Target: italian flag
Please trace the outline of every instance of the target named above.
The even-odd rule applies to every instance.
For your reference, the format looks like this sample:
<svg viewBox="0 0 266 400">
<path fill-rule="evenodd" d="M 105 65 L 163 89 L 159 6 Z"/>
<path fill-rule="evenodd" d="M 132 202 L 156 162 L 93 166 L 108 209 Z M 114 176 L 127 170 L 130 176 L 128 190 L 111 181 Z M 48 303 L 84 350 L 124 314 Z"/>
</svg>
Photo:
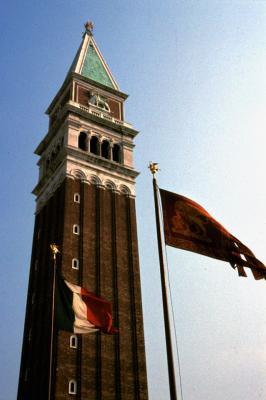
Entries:
<svg viewBox="0 0 266 400">
<path fill-rule="evenodd" d="M 105 333 L 111 334 L 119 332 L 118 330 L 112 326 L 112 310 L 111 303 L 103 298 L 88 291 L 84 288 L 71 283 L 65 280 L 57 273 L 56 282 L 56 323 L 58 329 L 81 334 L 91 333 L 99 330 Z"/>
</svg>

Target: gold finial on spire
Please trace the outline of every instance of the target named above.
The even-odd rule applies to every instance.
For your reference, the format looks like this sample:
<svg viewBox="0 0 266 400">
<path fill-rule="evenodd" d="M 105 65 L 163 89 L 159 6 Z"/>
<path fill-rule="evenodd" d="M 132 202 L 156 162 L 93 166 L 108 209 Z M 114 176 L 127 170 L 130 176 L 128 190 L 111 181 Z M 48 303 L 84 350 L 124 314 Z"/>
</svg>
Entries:
<svg viewBox="0 0 266 400">
<path fill-rule="evenodd" d="M 58 246 L 54 243 L 50 244 L 50 249 L 52 253 L 54 261 L 55 259 L 56 261 L 56 257 L 57 253 L 60 253 Z"/>
<path fill-rule="evenodd" d="M 87 33 L 92 36 L 93 34 L 93 30 L 94 26 L 92 22 L 91 21 L 87 21 L 84 25 L 85 29 L 86 29 L 86 33 Z"/>
<path fill-rule="evenodd" d="M 148 167 L 153 175 L 154 176 L 155 176 L 159 169 L 158 167 L 158 163 L 154 163 L 150 162 Z"/>
</svg>

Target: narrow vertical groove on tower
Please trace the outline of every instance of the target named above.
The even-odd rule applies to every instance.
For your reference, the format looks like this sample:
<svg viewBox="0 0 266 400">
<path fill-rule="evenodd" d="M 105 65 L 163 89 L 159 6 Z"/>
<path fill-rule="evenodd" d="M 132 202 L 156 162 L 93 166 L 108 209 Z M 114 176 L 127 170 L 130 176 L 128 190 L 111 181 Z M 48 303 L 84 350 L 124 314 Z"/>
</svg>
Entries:
<svg viewBox="0 0 266 400">
<path fill-rule="evenodd" d="M 92 292 L 96 292 L 96 246 L 96 227 L 96 186 L 91 184 L 86 184 L 84 188 L 84 234 L 84 243 L 87 243 L 84 247 L 84 263 L 87 267 L 86 272 L 84 275 L 83 283 L 85 287 Z M 97 390 L 96 385 L 97 381 L 96 377 L 97 369 L 97 363 L 96 346 L 97 334 L 95 335 L 87 335 L 83 337 L 82 373 L 83 371 L 82 380 L 82 399 L 97 399 Z"/>
<path fill-rule="evenodd" d="M 96 185 L 96 199 L 95 197 L 96 203 L 96 294 L 100 295 L 101 293 L 101 253 L 100 249 L 101 243 L 101 189 Z M 96 333 L 96 355 L 97 359 L 96 364 L 96 380 L 97 400 L 102 400 L 101 391 L 101 338 L 99 334 L 100 333 Z"/>
<path fill-rule="evenodd" d="M 135 288 L 133 263 L 132 244 L 132 227 L 131 220 L 130 203 L 130 199 L 131 198 L 127 197 L 126 202 L 127 222 L 128 230 L 127 235 L 128 233 L 128 246 L 129 268 L 130 291 L 131 297 L 131 312 L 132 334 L 132 348 L 134 368 L 135 388 L 135 398 L 138 400 L 139 398 L 139 378 L 138 373 L 139 375 L 138 360 L 138 352 L 134 350 L 138 348 L 137 340 L 136 327 L 136 320 L 135 297 Z"/>
<path fill-rule="evenodd" d="M 117 225 L 116 198 L 117 194 L 114 192 L 112 192 L 111 197 L 111 205 L 112 211 L 111 209 L 112 221 L 112 252 L 113 256 L 112 258 L 113 282 L 113 286 L 114 300 L 113 307 L 114 325 L 119 327 L 119 300 L 118 293 L 117 270 Z M 120 347 L 120 338 L 119 334 L 115 336 L 115 374 L 116 396 L 117 400 L 121 400 L 121 380 L 120 375 L 121 373 L 120 368 L 121 368 L 120 361 L 120 355 L 119 351 Z"/>
</svg>

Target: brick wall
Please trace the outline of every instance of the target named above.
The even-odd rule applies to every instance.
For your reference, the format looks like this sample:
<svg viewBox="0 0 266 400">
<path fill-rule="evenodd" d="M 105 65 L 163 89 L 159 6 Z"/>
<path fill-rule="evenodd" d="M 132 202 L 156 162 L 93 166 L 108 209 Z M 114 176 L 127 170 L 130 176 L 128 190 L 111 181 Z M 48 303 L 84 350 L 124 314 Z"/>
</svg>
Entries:
<svg viewBox="0 0 266 400">
<path fill-rule="evenodd" d="M 50 341 L 52 262 L 49 252 L 49 244 L 54 241 L 60 245 L 62 253 L 58 260 L 58 267 L 67 280 L 85 287 L 89 290 L 101 295 L 111 301 L 113 306 L 114 325 L 119 328 L 119 335 L 107 335 L 95 333 L 78 337 L 78 349 L 72 349 L 69 344 L 70 334 L 66 332 L 57 332 L 54 342 L 53 399 L 58 400 L 68 399 L 87 400 L 147 400 L 147 389 L 139 271 L 135 207 L 134 198 L 76 180 L 67 178 L 42 210 L 36 215 L 25 327 L 18 400 L 47 400 Z M 68 383 L 70 379 L 76 379 L 78 391 L 75 396 L 68 394 Z M 73 270 L 72 265 L 72 258 L 79 258 L 79 270 Z M 73 234 L 73 224 L 80 226 L 80 235 Z M 80 193 L 80 203 L 74 203 L 74 193 Z M 24 378 L 27 367 L 29 371 L 27 382 Z M 32 293 L 35 293 L 35 303 L 32 304 Z M 32 339 L 28 340 L 30 329 Z M 36 271 L 36 259 L 38 266 Z"/>
</svg>

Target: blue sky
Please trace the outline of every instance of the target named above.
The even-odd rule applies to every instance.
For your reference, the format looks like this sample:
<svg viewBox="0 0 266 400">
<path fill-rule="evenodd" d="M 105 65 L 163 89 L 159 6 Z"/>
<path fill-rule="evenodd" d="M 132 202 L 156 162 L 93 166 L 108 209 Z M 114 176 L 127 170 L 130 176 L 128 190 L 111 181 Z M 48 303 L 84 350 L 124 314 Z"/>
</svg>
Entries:
<svg viewBox="0 0 266 400">
<path fill-rule="evenodd" d="M 0 20 L 2 61 L 0 65 L 2 94 L 0 101 L 0 113 L 2 132 L 0 136 L 2 184 L 1 196 L 2 226 L 0 233 L 2 260 L 0 271 L 2 328 L 0 334 L 1 349 L 0 400 L 13 400 L 16 396 L 34 218 L 34 198 L 31 192 L 38 178 L 34 149 L 47 131 L 48 121 L 44 112 L 63 81 L 80 42 L 84 22 L 89 19 L 95 23 L 95 39 L 122 91 L 130 94 L 126 108 L 126 118 L 141 132 L 136 139 L 135 166 L 141 173 L 137 181 L 137 212 L 145 333 L 150 400 L 168 400 L 168 394 L 159 275 L 151 179 L 147 166 L 150 160 L 158 162 L 161 170 L 158 179 L 161 187 L 190 197 L 201 204 L 232 233 L 252 249 L 259 259 L 266 261 L 265 241 L 266 227 L 265 153 L 266 109 L 266 3 L 262 1 L 138 1 L 87 1 L 75 0 L 35 2 L 10 0 L 1 5 Z M 179 348 L 184 400 L 261 400 L 266 398 L 266 282 L 252 279 L 240 279 L 228 264 L 201 256 L 168 248 L 167 253 L 176 331 Z"/>
</svg>

